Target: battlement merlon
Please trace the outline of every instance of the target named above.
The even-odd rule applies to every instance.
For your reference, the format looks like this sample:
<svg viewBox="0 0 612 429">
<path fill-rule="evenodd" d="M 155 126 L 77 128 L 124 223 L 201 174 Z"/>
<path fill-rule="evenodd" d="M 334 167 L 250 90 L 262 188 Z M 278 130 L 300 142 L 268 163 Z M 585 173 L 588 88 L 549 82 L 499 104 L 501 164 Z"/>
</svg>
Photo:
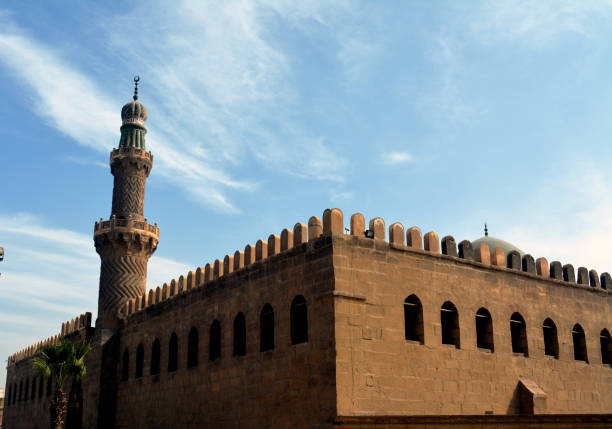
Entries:
<svg viewBox="0 0 612 429">
<path fill-rule="evenodd" d="M 562 265 L 557 260 L 550 263 L 543 257 L 535 259 L 529 254 L 521 255 L 515 251 L 505 253 L 504 249 L 498 247 L 491 249 L 484 243 L 474 249 L 470 240 L 464 240 L 457 244 L 454 238 L 449 235 L 439 239 L 438 234 L 432 230 L 423 235 L 417 226 L 406 229 L 400 222 L 394 222 L 388 228 L 388 242 L 384 220 L 378 217 L 371 219 L 367 230 L 364 216 L 360 213 L 356 213 L 351 216 L 349 233 L 345 233 L 343 214 L 339 208 L 325 210 L 322 219 L 313 215 L 308 221 L 308 225 L 297 222 L 292 230 L 284 228 L 280 235 L 271 234 L 267 241 L 258 240 L 256 244 L 247 244 L 244 249 L 224 257 L 179 277 L 125 302 L 119 312 L 119 317 L 125 318 L 148 307 L 205 285 L 220 278 L 281 253 L 326 235 L 367 238 L 399 250 L 410 250 L 441 257 L 450 257 L 468 264 L 524 274 L 580 287 L 589 286 L 584 290 L 612 292 L 612 276 L 606 272 L 599 276 L 596 271 L 580 267 L 578 279 L 574 276 L 574 267 L 570 264 Z"/>
<path fill-rule="evenodd" d="M 23 360 L 33 357 L 40 348 L 53 344 L 58 344 L 65 338 L 77 332 L 80 332 L 91 328 L 92 315 L 90 312 L 86 312 L 72 319 L 62 323 L 60 333 L 29 346 L 9 356 L 7 366 L 9 367 Z"/>
</svg>

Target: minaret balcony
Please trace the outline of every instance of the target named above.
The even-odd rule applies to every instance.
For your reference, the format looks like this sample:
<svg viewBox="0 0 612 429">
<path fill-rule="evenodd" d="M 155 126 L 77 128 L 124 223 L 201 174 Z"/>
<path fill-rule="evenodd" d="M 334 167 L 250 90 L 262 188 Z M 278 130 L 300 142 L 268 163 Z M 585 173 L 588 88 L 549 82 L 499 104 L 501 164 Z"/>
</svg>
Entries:
<svg viewBox="0 0 612 429">
<path fill-rule="evenodd" d="M 156 243 L 159 238 L 159 228 L 156 223 L 152 225 L 147 222 L 146 219 L 144 221 L 131 219 L 119 219 L 114 216 L 108 220 L 104 220 L 101 218 L 99 222 L 95 222 L 94 231 L 94 239 L 98 236 L 110 233 L 135 233 L 154 239 Z"/>
</svg>

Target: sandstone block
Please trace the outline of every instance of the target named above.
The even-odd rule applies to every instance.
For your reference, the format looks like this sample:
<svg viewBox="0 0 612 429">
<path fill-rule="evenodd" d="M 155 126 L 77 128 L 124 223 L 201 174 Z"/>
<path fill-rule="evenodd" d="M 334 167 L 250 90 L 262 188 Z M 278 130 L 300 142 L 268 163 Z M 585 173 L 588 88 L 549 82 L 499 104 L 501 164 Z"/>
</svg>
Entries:
<svg viewBox="0 0 612 429">
<path fill-rule="evenodd" d="M 424 249 L 427 251 L 434 253 L 440 253 L 439 240 L 437 233 L 433 231 L 429 231 L 431 232 L 426 233 L 424 239 Z"/>
<path fill-rule="evenodd" d="M 322 235 L 322 223 L 320 218 L 316 216 L 313 216 L 309 219 L 308 224 L 308 241 L 312 241 L 312 240 L 316 239 Z"/>
<path fill-rule="evenodd" d="M 351 216 L 350 221 L 350 234 L 353 235 L 363 237 L 365 232 L 365 221 L 364 216 L 360 213 L 356 213 Z"/>
<path fill-rule="evenodd" d="M 397 221 L 389 226 L 389 242 L 394 244 L 403 245 L 404 243 L 404 228 L 402 224 Z"/>
<path fill-rule="evenodd" d="M 326 209 L 323 214 L 323 234 L 344 234 L 343 214 L 341 210 L 337 208 L 331 209 Z"/>
<path fill-rule="evenodd" d="M 422 236 L 420 228 L 415 226 L 408 229 L 406 233 L 406 240 L 407 246 L 417 249 L 423 249 L 423 243 Z"/>
</svg>

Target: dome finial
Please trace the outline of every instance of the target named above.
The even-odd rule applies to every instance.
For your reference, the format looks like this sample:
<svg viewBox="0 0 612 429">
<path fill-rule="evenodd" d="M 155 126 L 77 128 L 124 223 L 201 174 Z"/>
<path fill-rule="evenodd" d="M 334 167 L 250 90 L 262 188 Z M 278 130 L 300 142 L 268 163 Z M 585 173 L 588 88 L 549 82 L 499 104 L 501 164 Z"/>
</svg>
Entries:
<svg viewBox="0 0 612 429">
<path fill-rule="evenodd" d="M 136 76 L 134 76 L 135 89 L 134 90 L 134 95 L 133 97 L 134 101 L 138 100 L 138 84 L 140 80 L 140 78 L 137 74 Z"/>
<path fill-rule="evenodd" d="M 485 221 L 484 228 L 484 232 L 485 236 L 488 236 L 488 231 L 487 224 Z"/>
</svg>

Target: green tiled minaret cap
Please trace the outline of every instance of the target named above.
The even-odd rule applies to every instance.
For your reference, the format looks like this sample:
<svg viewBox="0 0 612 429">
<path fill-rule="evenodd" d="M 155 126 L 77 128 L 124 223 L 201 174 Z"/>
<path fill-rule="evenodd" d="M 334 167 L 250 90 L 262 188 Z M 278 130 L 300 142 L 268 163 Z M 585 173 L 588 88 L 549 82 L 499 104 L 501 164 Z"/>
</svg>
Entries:
<svg viewBox="0 0 612 429">
<path fill-rule="evenodd" d="M 135 87 L 133 101 L 129 102 L 123 106 L 121 113 L 122 122 L 119 148 L 130 148 L 145 149 L 145 136 L 146 132 L 145 123 L 147 119 L 147 111 L 143 104 L 138 101 L 138 83 L 140 79 L 137 75 L 134 79 Z"/>
</svg>

